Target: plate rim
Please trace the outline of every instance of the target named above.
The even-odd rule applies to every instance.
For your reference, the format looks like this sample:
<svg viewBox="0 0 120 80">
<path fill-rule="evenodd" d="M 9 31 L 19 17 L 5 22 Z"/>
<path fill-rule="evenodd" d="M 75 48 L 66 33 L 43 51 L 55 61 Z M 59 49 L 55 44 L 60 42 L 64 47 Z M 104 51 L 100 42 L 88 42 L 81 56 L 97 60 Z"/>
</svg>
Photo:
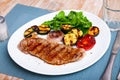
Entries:
<svg viewBox="0 0 120 80">
<path fill-rule="evenodd" d="M 15 63 L 18 63 L 16 64 L 23 68 L 31 72 L 38 73 L 36 74 L 50 75 L 62 75 L 74 73 L 80 71 L 89 67 L 96 63 L 97 61 L 101 59 L 109 47 L 111 39 L 110 29 L 109 28 L 105 22 L 100 18 L 97 16 L 89 12 L 87 12 L 83 10 L 63 10 L 61 11 L 69 11 L 67 12 L 72 11 L 82 11 L 88 14 L 90 14 L 98 18 L 99 18 L 99 21 L 100 19 L 103 23 L 104 22 L 104 23 L 107 27 L 109 29 L 107 29 L 109 32 L 109 42 L 107 43 L 109 43 L 106 48 L 103 55 L 96 60 L 90 65 L 87 67 L 80 70 L 78 70 L 70 72 L 63 73 L 51 74 L 42 73 L 34 71 L 29 70 L 31 69 L 24 68 L 26 67 L 19 65 L 21 64 L 17 64 L 19 63 L 15 61 L 13 57 L 10 53 L 9 50 L 10 52 L 9 48 L 10 49 L 9 47 L 10 41 L 13 35 L 20 29 L 24 26 L 37 19 L 41 17 L 42 17 L 42 16 L 36 17 L 38 18 L 33 19 L 19 27 L 18 29 L 14 31 L 9 40 L 8 43 L 7 47 L 9 55 Z M 58 11 L 50 13 L 43 15 L 43 16 L 47 15 L 60 12 L 61 10 L 59 11 Z"/>
</svg>

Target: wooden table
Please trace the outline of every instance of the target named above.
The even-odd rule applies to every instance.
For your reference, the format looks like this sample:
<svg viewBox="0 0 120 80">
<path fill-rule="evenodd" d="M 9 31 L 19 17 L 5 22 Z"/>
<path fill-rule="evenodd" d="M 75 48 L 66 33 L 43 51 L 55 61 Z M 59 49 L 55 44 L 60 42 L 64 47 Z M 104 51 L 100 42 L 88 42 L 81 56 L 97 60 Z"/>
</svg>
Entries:
<svg viewBox="0 0 120 80">
<path fill-rule="evenodd" d="M 7 14 L 17 3 L 25 5 L 30 6 L 41 8 L 55 11 L 59 10 L 63 10 L 74 9 L 81 10 L 81 9 L 92 13 L 100 17 L 101 17 L 102 13 L 102 6 L 103 0 L 0 0 L 0 15 L 4 16 L 8 15 Z M 17 77 L 9 76 L 5 74 L 0 73 L 0 78 L 7 79 L 7 80 L 11 80 L 11 78 L 15 78 Z M 20 78 L 19 80 L 21 80 Z"/>
<path fill-rule="evenodd" d="M 0 15 L 5 16 L 17 3 L 24 4 L 24 5 L 36 7 L 41 8 L 52 10 L 56 11 L 59 10 L 74 9 L 80 10 L 81 9 L 92 13 L 96 15 L 101 16 L 102 12 L 102 6 L 103 0 L 0 0 Z"/>
</svg>

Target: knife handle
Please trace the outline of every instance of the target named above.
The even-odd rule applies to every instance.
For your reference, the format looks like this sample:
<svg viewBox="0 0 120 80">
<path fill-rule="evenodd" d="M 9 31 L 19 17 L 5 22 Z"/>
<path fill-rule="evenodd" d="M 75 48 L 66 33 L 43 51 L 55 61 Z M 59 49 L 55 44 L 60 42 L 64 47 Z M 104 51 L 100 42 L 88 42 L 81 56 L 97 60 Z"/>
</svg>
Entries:
<svg viewBox="0 0 120 80">
<path fill-rule="evenodd" d="M 101 80 L 111 80 L 112 70 L 112 69 L 116 55 L 117 54 L 112 54 L 109 60 L 110 60 L 103 75 L 102 76 Z"/>
</svg>

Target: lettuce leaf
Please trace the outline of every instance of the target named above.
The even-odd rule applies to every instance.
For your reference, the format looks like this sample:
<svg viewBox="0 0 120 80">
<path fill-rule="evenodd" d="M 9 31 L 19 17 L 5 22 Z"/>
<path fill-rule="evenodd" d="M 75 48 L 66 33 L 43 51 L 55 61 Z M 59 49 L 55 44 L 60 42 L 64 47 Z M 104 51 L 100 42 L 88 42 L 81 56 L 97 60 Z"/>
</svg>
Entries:
<svg viewBox="0 0 120 80">
<path fill-rule="evenodd" d="M 61 25 L 67 24 L 71 25 L 76 28 L 78 28 L 82 30 L 84 34 L 86 34 L 88 30 L 92 25 L 92 22 L 89 21 L 86 16 L 83 15 L 83 12 L 79 11 L 81 12 L 69 11 L 71 12 L 67 15 L 66 16 L 64 11 L 60 11 L 53 19 L 49 21 L 46 21 L 42 24 L 49 25 L 52 30 L 60 30 L 61 29 Z"/>
</svg>

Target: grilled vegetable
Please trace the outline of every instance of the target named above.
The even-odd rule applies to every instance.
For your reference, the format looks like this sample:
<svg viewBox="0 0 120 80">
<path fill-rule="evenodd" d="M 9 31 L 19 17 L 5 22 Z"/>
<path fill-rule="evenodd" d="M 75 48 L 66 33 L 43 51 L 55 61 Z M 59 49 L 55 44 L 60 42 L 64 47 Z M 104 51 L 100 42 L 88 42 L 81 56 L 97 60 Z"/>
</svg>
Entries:
<svg viewBox="0 0 120 80">
<path fill-rule="evenodd" d="M 25 30 L 24 35 L 25 38 L 31 37 L 33 32 L 35 31 L 31 28 L 27 28 L 29 29 Z"/>
<path fill-rule="evenodd" d="M 76 35 L 78 38 L 83 36 L 83 34 L 82 30 L 76 28 L 72 28 L 74 29 L 71 29 L 71 33 L 77 34 Z"/>
<path fill-rule="evenodd" d="M 39 29 L 37 25 L 34 25 L 30 27 L 36 32 L 39 32 Z"/>
<path fill-rule="evenodd" d="M 38 34 L 48 34 L 46 33 L 50 32 L 51 29 L 50 28 L 48 25 L 42 25 L 38 26 L 39 29 Z"/>
<path fill-rule="evenodd" d="M 92 47 L 93 49 L 93 47 L 96 43 L 96 41 L 94 37 L 88 34 L 86 34 L 86 35 L 79 39 L 77 42 L 76 46 L 79 48 L 84 48 L 86 50 L 90 50 Z"/>
<path fill-rule="evenodd" d="M 47 38 L 49 41 L 58 42 L 62 41 L 63 37 L 64 37 L 64 33 L 62 31 L 58 30 L 54 31 L 50 31 L 47 36 Z"/>
<path fill-rule="evenodd" d="M 77 28 L 81 28 L 79 29 L 83 30 L 84 33 L 88 33 L 87 32 L 90 26 L 91 27 L 92 26 L 92 22 L 87 19 L 87 18 L 82 11 L 78 12 L 74 11 L 70 11 L 67 16 L 64 11 L 60 11 L 57 15 L 56 13 L 56 16 L 51 20 L 46 21 L 41 24 L 45 24 L 50 26 L 52 30 L 60 30 L 61 28 L 61 24 L 66 24 L 64 25 L 68 24 L 73 26 Z"/>
<path fill-rule="evenodd" d="M 66 25 L 62 25 L 61 27 L 61 31 L 66 34 L 67 33 L 72 29 L 72 26 L 67 24 Z"/>
<path fill-rule="evenodd" d="M 89 28 L 88 33 L 89 35 L 96 36 L 99 34 L 99 28 L 95 26 L 93 26 Z"/>
<path fill-rule="evenodd" d="M 78 38 L 77 38 L 76 34 L 72 33 L 68 33 L 64 35 L 63 41 L 65 45 L 71 46 L 75 44 L 76 44 Z"/>
</svg>

